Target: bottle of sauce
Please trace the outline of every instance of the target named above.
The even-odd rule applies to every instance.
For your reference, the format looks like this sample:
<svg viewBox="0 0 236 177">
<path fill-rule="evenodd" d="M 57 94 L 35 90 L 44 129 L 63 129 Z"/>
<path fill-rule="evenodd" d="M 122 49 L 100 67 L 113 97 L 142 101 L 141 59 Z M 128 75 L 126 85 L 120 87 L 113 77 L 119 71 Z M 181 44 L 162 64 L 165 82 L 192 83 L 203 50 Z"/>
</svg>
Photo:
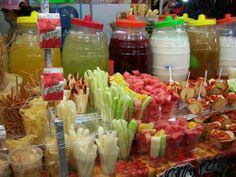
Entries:
<svg viewBox="0 0 236 177">
<path fill-rule="evenodd" d="M 173 16 L 167 16 L 165 20 L 156 23 L 155 26 L 156 27 L 151 39 L 152 52 L 153 56 L 153 65 L 152 70 L 154 75 L 158 76 L 161 80 L 165 81 L 169 81 L 169 67 L 173 68 L 172 69 L 172 75 L 173 79 L 178 81 L 185 80 L 189 72 L 190 54 L 189 39 L 184 27 L 184 21 L 181 19 L 176 20 L 171 17 Z"/>
<path fill-rule="evenodd" d="M 44 49 L 39 48 L 39 39 L 38 32 L 37 28 L 38 14 L 37 12 L 33 12 L 32 11 L 31 16 L 23 17 L 18 17 L 17 20 L 17 25 L 16 38 L 12 45 L 10 49 L 10 70 L 12 73 L 19 74 L 23 79 L 23 86 L 28 82 L 30 78 L 28 77 L 33 76 L 36 78 L 39 78 L 44 66 L 45 66 L 45 60 Z M 53 65 L 54 67 L 58 67 L 61 66 L 61 60 L 60 49 L 52 49 L 52 53 Z"/>
<path fill-rule="evenodd" d="M 216 24 L 216 20 L 214 19 L 206 19 L 205 15 L 199 15 L 198 20 L 193 20 L 188 22 L 188 24 L 189 28 L 187 30 L 189 38 L 190 44 L 190 49 L 191 53 L 190 64 L 191 77 L 192 79 L 196 79 L 199 77 L 203 77 L 206 69 L 208 72 L 208 78 L 215 78 L 217 73 L 218 66 L 219 60 L 219 38 L 216 30 L 214 25 Z"/>
<path fill-rule="evenodd" d="M 218 71 L 219 73 L 221 66 L 223 69 L 222 76 L 226 77 L 228 76 L 229 68 L 230 67 L 236 67 L 236 23 L 236 17 L 232 17 L 231 14 L 226 14 L 224 19 L 217 20 L 217 31 L 219 32 L 220 38 L 220 49 L 219 66 Z"/>
<path fill-rule="evenodd" d="M 143 73 L 151 73 L 151 67 L 152 63 L 151 50 L 149 38 L 148 33 L 145 31 L 146 23 L 145 21 L 139 21 L 135 19 L 135 16 L 130 15 L 125 19 L 116 19 L 116 29 L 113 33 L 111 38 L 109 50 L 110 50 L 110 59 L 114 61 L 114 71 L 123 73 L 126 71 L 130 72 L 133 70 L 138 70 Z"/>
<path fill-rule="evenodd" d="M 62 56 L 62 63 L 64 70 L 66 78 L 68 74 L 78 72 L 82 77 L 85 71 L 89 69 L 93 70 L 99 67 L 103 70 L 108 71 L 108 59 L 109 55 L 108 50 L 108 42 L 106 34 L 103 31 L 103 24 L 98 23 L 92 21 L 92 17 L 88 15 L 82 20 L 74 17 L 71 21 L 71 29 L 68 33 L 65 39 L 63 51 Z"/>
</svg>

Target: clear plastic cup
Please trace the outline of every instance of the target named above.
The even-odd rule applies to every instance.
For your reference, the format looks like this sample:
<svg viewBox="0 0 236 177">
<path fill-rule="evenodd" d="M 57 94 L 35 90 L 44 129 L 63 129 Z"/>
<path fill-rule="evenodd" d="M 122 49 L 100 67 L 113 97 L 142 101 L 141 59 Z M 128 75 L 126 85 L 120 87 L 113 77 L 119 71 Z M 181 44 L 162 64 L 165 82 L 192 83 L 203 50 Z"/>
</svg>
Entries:
<svg viewBox="0 0 236 177">
<path fill-rule="evenodd" d="M 127 130 L 129 131 L 128 135 L 124 137 L 124 134 L 120 131 L 117 132 L 118 141 L 118 145 L 120 149 L 119 158 L 119 159 L 123 160 L 127 160 L 130 156 L 131 146 L 132 146 L 133 138 L 131 134 L 132 134 L 131 131 L 132 130 Z"/>
<path fill-rule="evenodd" d="M 0 153 L 0 177 L 8 177 L 10 172 L 9 169 L 9 165 L 10 161 L 8 156 L 6 154 Z"/>
<path fill-rule="evenodd" d="M 10 153 L 10 162 L 13 169 L 14 177 L 41 177 L 42 156 L 43 155 L 42 150 L 36 147 L 23 147 L 25 148 L 20 148 L 15 150 Z"/>
<path fill-rule="evenodd" d="M 202 133 L 203 129 L 199 124 L 196 128 L 186 130 L 184 133 L 183 141 L 182 142 L 183 146 L 182 153 L 186 156 L 191 156 L 193 154 L 194 150 L 196 147 L 199 141 L 199 139 Z"/>
<path fill-rule="evenodd" d="M 172 115 L 175 107 L 177 103 L 177 101 L 165 101 L 162 105 L 161 109 L 161 113 L 162 113 L 161 117 L 163 120 L 167 120 L 167 119 L 171 118 Z"/>
<path fill-rule="evenodd" d="M 183 132 L 176 132 L 176 133 L 169 135 L 167 135 L 167 143 L 166 152 L 166 156 L 168 160 L 176 160 L 180 153 L 180 145 L 182 141 L 184 134 Z"/>
<path fill-rule="evenodd" d="M 113 153 L 109 153 L 99 152 L 100 160 L 101 169 L 103 174 L 106 175 L 114 175 L 115 171 L 115 166 L 119 152 L 118 149 L 117 151 Z"/>
<path fill-rule="evenodd" d="M 45 154 L 45 163 L 47 172 L 49 176 L 58 177 L 60 177 L 60 168 L 58 156 L 58 151 L 56 147 L 52 145 L 48 144 L 50 145 L 46 145 Z"/>
<path fill-rule="evenodd" d="M 77 161 L 77 172 L 79 176 L 80 177 L 92 177 L 93 175 L 93 171 L 95 160 L 94 158 L 90 159 L 79 159 L 75 160 Z"/>
<path fill-rule="evenodd" d="M 137 147 L 137 152 L 140 154 L 147 154 L 149 152 L 151 145 L 151 137 L 150 133 L 146 132 L 148 133 L 136 133 Z"/>
<path fill-rule="evenodd" d="M 48 123 L 47 102 L 43 101 L 44 100 L 40 97 L 33 97 L 33 98 L 26 100 L 28 101 L 28 105 L 27 107 L 20 110 L 20 113 L 22 117 L 24 122 L 24 126 L 26 134 L 27 135 L 34 135 L 36 136 L 33 142 L 34 145 L 39 145 L 43 143 L 43 141 L 48 134 L 49 130 Z"/>
</svg>

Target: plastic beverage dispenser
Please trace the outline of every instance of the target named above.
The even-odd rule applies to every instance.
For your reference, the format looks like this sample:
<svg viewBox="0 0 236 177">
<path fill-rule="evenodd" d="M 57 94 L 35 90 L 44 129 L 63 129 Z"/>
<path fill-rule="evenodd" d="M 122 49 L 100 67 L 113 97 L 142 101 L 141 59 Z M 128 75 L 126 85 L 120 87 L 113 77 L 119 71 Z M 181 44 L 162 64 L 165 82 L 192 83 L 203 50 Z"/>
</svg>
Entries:
<svg viewBox="0 0 236 177">
<path fill-rule="evenodd" d="M 151 39 L 151 43 L 153 56 L 153 74 L 157 76 L 164 81 L 169 81 L 169 66 L 172 70 L 172 75 L 173 79 L 178 81 L 185 80 L 187 76 L 189 71 L 190 51 L 188 35 L 187 34 L 184 27 L 184 22 L 182 19 L 174 20 L 171 16 L 167 16 L 165 20 L 156 23 L 155 26 L 156 27 Z"/>
<path fill-rule="evenodd" d="M 35 78 L 39 79 L 39 77 L 45 64 L 44 53 L 44 49 L 39 48 L 39 39 L 37 25 L 38 18 L 38 14 L 37 12 L 33 12 L 32 11 L 31 16 L 23 17 L 19 17 L 17 18 L 17 22 L 18 28 L 16 32 L 16 38 L 12 45 L 10 49 L 10 72 L 18 74 L 23 77 L 23 85 L 26 84 L 29 79 L 30 76 L 34 76 Z M 53 68 L 54 67 L 60 67 L 61 65 L 61 60 L 60 49 L 52 49 Z"/>
<path fill-rule="evenodd" d="M 92 21 L 92 16 L 85 16 L 84 20 L 79 19 L 74 17 L 71 21 L 71 29 L 68 33 L 65 39 L 62 58 L 62 63 L 64 70 L 66 78 L 68 74 L 71 73 L 79 72 L 80 75 L 83 76 L 85 71 L 89 69 L 95 69 L 98 67 L 103 70 L 108 71 L 108 42 L 106 34 L 103 31 L 103 24 L 98 23 Z"/>
<path fill-rule="evenodd" d="M 125 19 L 116 19 L 116 30 L 113 32 L 109 48 L 110 52 L 110 59 L 114 61 L 114 71 L 123 73 L 126 71 L 138 70 L 144 73 L 151 73 L 151 67 L 152 63 L 151 50 L 149 38 L 148 34 L 145 29 L 146 25 L 146 21 L 140 21 L 135 19 L 135 16 L 130 15 Z"/>
<path fill-rule="evenodd" d="M 226 14 L 224 18 L 224 19 L 217 20 L 217 30 L 220 36 L 220 53 L 219 62 L 218 73 L 219 73 L 221 66 L 223 70 L 222 75 L 223 76 L 228 76 L 229 67 L 236 67 L 236 17 L 232 17 L 230 14 Z"/>
<path fill-rule="evenodd" d="M 190 65 L 191 77 L 192 79 L 196 79 L 199 77 L 204 77 L 204 74 L 207 69 L 208 73 L 208 78 L 215 78 L 217 73 L 218 66 L 219 60 L 219 38 L 217 32 L 215 28 L 216 20 L 214 19 L 206 19 L 205 15 L 199 15 L 198 20 L 195 20 L 189 21 L 188 26 L 189 26 L 188 31 L 187 29 L 190 43 L 190 48 L 191 54 Z"/>
</svg>

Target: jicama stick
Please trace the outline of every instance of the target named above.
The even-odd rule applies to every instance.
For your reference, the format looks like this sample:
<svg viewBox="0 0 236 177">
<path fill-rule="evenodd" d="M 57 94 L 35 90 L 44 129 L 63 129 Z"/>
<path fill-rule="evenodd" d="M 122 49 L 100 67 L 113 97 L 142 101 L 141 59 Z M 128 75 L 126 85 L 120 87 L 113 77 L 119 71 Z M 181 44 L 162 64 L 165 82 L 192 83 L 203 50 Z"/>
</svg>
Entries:
<svg viewBox="0 0 236 177">
<path fill-rule="evenodd" d="M 98 149 L 100 157 L 100 161 L 102 172 L 106 175 L 110 175 L 114 174 L 115 162 L 116 162 L 119 151 L 119 147 L 117 145 L 117 141 L 116 132 L 114 131 L 109 132 L 105 132 L 103 128 L 99 126 L 98 131 L 98 137 L 99 138 L 95 139 L 97 146 L 98 144 Z"/>
<path fill-rule="evenodd" d="M 89 134 L 89 130 L 87 129 L 79 128 L 77 132 L 76 133 L 72 124 L 69 131 L 70 141 L 73 142 L 72 147 L 73 154 L 75 159 L 77 163 L 77 170 L 80 177 L 88 177 L 92 176 L 93 169 L 95 160 L 97 153 L 97 147 L 94 143 L 94 137 L 91 137 Z"/>
<path fill-rule="evenodd" d="M 57 116 L 64 121 L 64 131 L 67 135 L 69 132 L 70 126 L 73 125 L 73 127 L 75 123 L 75 119 L 77 115 L 77 113 L 76 106 L 74 102 L 70 100 L 64 100 L 66 101 L 61 101 L 59 105 L 57 107 Z"/>
</svg>

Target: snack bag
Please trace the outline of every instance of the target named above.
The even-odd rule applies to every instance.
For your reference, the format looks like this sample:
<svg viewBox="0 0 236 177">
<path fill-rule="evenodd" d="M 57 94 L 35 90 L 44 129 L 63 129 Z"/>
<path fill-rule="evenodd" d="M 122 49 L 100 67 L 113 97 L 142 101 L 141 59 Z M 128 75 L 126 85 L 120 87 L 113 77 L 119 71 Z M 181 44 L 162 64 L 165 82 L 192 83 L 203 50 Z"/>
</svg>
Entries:
<svg viewBox="0 0 236 177">
<path fill-rule="evenodd" d="M 44 100 L 49 101 L 63 100 L 64 86 L 64 81 L 63 68 L 44 68 L 43 75 L 41 76 L 42 90 L 42 95 Z"/>
<path fill-rule="evenodd" d="M 59 13 L 40 13 L 39 16 L 38 26 L 40 39 L 40 47 L 43 48 L 60 48 L 61 46 L 61 26 L 60 17 Z"/>
</svg>

